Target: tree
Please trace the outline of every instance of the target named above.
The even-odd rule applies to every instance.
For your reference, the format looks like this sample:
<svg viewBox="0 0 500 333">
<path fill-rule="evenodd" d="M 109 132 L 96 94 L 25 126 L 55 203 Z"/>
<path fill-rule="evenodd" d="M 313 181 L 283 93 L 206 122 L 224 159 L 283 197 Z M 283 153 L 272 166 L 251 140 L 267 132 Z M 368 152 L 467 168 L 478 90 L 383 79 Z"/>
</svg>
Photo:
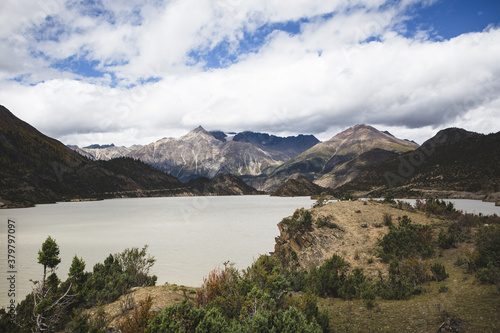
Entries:
<svg viewBox="0 0 500 333">
<path fill-rule="evenodd" d="M 154 276 L 149 276 L 149 272 L 156 260 L 155 258 L 147 254 L 148 245 L 145 245 L 140 251 L 138 247 L 128 248 L 121 253 L 115 255 L 116 260 L 121 266 L 123 272 L 126 272 L 131 275 L 132 281 L 132 286 L 154 286 L 158 277 Z"/>
<path fill-rule="evenodd" d="M 68 279 L 65 284 L 71 283 L 73 286 L 73 293 L 80 293 L 82 290 L 87 279 L 89 274 L 85 273 L 85 265 L 86 267 L 85 261 L 81 258 L 79 258 L 75 255 L 72 261 L 72 263 L 69 269 Z"/>
<path fill-rule="evenodd" d="M 49 236 L 42 245 L 42 249 L 38 253 L 38 261 L 44 268 L 43 277 L 41 281 L 33 281 L 33 313 L 32 318 L 34 326 L 34 332 L 54 331 L 65 315 L 67 307 L 72 303 L 74 295 L 69 295 L 71 288 L 71 282 L 65 292 L 59 290 L 60 281 L 55 273 L 57 266 L 61 261 L 59 254 L 59 247 L 55 241 Z M 50 274 L 47 279 L 47 269 L 50 269 Z"/>
<path fill-rule="evenodd" d="M 45 284 L 47 272 L 47 268 L 51 268 L 50 269 L 53 274 L 58 264 L 62 261 L 59 257 L 60 252 L 59 247 L 55 241 L 49 235 L 46 241 L 42 245 L 42 249 L 38 251 L 38 263 L 42 264 L 44 267 L 43 279 L 43 283 Z"/>
</svg>

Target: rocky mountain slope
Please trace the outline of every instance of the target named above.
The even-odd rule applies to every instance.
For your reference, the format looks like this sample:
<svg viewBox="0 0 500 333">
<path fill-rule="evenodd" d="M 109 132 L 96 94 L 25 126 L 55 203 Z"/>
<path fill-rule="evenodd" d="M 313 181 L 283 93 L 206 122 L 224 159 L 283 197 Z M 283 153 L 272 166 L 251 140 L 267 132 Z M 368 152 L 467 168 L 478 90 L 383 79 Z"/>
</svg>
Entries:
<svg viewBox="0 0 500 333">
<path fill-rule="evenodd" d="M 44 135 L 30 125 L 16 117 L 4 107 L 0 105 L 0 206 L 8 207 L 21 206 L 29 206 L 33 204 L 77 199 L 80 200 L 119 197 L 191 195 L 242 194 L 256 194 L 255 190 L 246 185 L 242 186 L 241 181 L 235 177 L 220 177 L 211 181 L 209 188 L 191 188 L 174 177 L 140 161 L 129 158 L 117 158 L 106 161 L 93 161 L 79 154 L 58 141 Z"/>
<path fill-rule="evenodd" d="M 134 145 L 130 147 L 120 146 L 115 146 L 114 144 L 106 145 L 100 145 L 97 144 L 86 147 L 80 148 L 78 146 L 74 146 L 70 145 L 68 147 L 76 151 L 82 155 L 91 159 L 96 160 L 108 160 L 121 157 L 125 157 L 142 147 L 142 145 Z"/>
<path fill-rule="evenodd" d="M 470 193 L 483 195 L 500 192 L 500 133 L 485 135 L 470 132 L 455 128 L 449 128 L 441 131 L 415 151 L 391 158 L 377 165 L 372 166 L 364 170 L 352 181 L 337 189 L 338 193 L 349 191 L 357 192 L 361 195 L 383 196 L 386 192 L 390 191 L 399 196 L 422 196 L 430 190 L 439 196 L 439 191 L 446 191 L 440 194 L 448 197 L 458 190 L 463 195 Z"/>
<path fill-rule="evenodd" d="M 373 127 L 361 124 L 350 128 L 336 135 L 329 140 L 317 144 L 296 157 L 277 167 L 264 177 L 244 177 L 246 181 L 254 187 L 264 190 L 274 190 L 282 184 L 292 175 L 301 174 L 310 179 L 314 179 L 316 184 L 326 187 L 334 188 L 343 184 L 356 176 L 361 169 L 371 164 L 378 163 L 390 156 L 415 149 L 419 146 L 412 142 L 396 138 L 389 134 L 377 130 Z"/>
<path fill-rule="evenodd" d="M 312 135 L 302 135 L 286 137 L 286 138 L 276 136 L 263 133 L 258 133 L 246 131 L 237 134 L 233 137 L 233 141 L 250 143 L 264 150 L 269 150 L 278 151 L 286 154 L 289 158 L 293 158 L 303 152 L 312 147 L 320 142 L 317 138 Z"/>
<path fill-rule="evenodd" d="M 295 176 L 297 177 L 292 177 L 286 180 L 286 182 L 275 191 L 270 194 L 273 196 L 280 196 L 284 197 L 295 196 L 314 196 L 324 194 L 329 194 L 331 191 L 331 189 L 322 187 L 312 182 L 306 178 L 302 176 Z"/>
<path fill-rule="evenodd" d="M 171 174 L 184 182 L 199 177 L 211 178 L 218 174 L 251 175 L 261 175 L 265 169 L 279 165 L 319 142 L 313 135 L 300 135 L 296 137 L 283 138 L 262 133 L 246 132 L 236 134 L 231 137 L 222 132 L 208 132 L 200 126 L 180 138 L 164 138 L 153 143 L 140 147 L 129 147 L 82 148 L 72 147 L 86 156 L 91 156 L 95 159 L 107 159 L 122 156 L 126 156 L 138 159 L 158 169 Z"/>
</svg>

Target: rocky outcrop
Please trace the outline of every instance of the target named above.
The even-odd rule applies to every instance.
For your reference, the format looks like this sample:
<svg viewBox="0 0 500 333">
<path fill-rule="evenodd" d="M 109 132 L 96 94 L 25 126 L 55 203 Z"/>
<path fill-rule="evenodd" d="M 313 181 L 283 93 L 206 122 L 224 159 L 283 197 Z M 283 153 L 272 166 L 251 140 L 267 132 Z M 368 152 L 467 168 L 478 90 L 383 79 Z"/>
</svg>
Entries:
<svg viewBox="0 0 500 333">
<path fill-rule="evenodd" d="M 325 188 L 315 184 L 306 178 L 302 176 L 296 176 L 298 177 L 288 179 L 284 184 L 271 194 L 271 196 L 280 196 L 284 197 L 297 196 L 314 196 L 324 194 L 329 194 L 330 189 Z"/>
<path fill-rule="evenodd" d="M 395 218 L 407 215 L 414 223 L 421 224 L 432 223 L 432 218 L 428 218 L 423 214 L 417 212 L 403 211 L 391 206 L 372 201 L 367 202 L 355 201 L 330 202 L 322 207 L 312 208 L 310 211 L 312 215 L 312 224 L 310 228 L 291 232 L 285 219 L 277 225 L 281 235 L 275 238 L 275 246 L 273 255 L 279 259 L 283 265 L 290 267 L 295 265 L 302 269 L 309 269 L 313 266 L 318 266 L 335 254 L 342 256 L 348 262 L 363 269 L 368 276 L 377 277 L 379 269 L 386 273 L 387 267 L 376 258 L 375 251 L 377 240 L 381 238 L 389 231 L 388 227 L 383 225 L 383 214 L 390 214 Z"/>
</svg>

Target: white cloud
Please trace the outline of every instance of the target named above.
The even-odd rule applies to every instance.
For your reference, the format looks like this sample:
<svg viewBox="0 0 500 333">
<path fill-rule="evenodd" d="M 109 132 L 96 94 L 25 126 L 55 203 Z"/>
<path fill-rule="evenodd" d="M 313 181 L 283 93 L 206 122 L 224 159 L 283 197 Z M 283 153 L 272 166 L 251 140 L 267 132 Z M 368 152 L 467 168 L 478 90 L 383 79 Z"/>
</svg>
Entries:
<svg viewBox="0 0 500 333">
<path fill-rule="evenodd" d="M 122 144 L 147 143 L 165 136 L 178 136 L 201 124 L 208 129 L 266 131 L 278 134 L 314 133 L 324 140 L 349 126 L 359 123 L 368 123 L 399 136 L 421 142 L 445 126 L 458 126 L 481 132 L 496 132 L 500 126 L 499 104 L 500 84 L 500 30 L 492 28 L 479 33 L 465 34 L 451 40 L 433 41 L 425 38 L 425 33 L 414 39 L 403 38 L 397 31 L 407 17 L 404 10 L 419 1 L 402 1 L 398 5 L 379 10 L 384 0 L 344 1 L 293 1 L 191 0 L 160 2 L 129 2 L 127 6 L 115 1 L 103 1 L 109 15 L 82 15 L 79 5 L 66 10 L 55 0 L 45 11 L 37 1 L 22 1 L 17 8 L 10 0 L 3 3 L 0 44 L 0 103 L 45 133 L 71 144 L 109 143 Z M 240 54 L 239 43 L 244 32 L 253 31 L 264 24 L 302 19 L 310 18 L 301 24 L 300 33 L 293 35 L 278 31 L 270 34 L 257 53 Z M 204 71 L 201 64 L 189 65 L 188 52 L 212 48 L 222 41 L 228 41 L 239 61 L 226 68 Z M 101 62 L 98 69 L 108 71 L 117 77 L 87 78 L 48 67 L 50 63 L 72 56 L 83 57 Z M 16 23 L 15 18 L 24 17 L 35 26 L 40 24 L 43 13 L 57 17 L 56 38 L 44 39 Z M 128 84 L 151 77 L 161 78 L 161 82 L 142 84 L 130 88 Z M 22 74 L 26 75 L 23 83 L 10 80 Z M 44 57 L 32 57 L 32 51 L 44 53 Z M 13 51 L 6 51 L 13 45 L 18 45 Z"/>
</svg>

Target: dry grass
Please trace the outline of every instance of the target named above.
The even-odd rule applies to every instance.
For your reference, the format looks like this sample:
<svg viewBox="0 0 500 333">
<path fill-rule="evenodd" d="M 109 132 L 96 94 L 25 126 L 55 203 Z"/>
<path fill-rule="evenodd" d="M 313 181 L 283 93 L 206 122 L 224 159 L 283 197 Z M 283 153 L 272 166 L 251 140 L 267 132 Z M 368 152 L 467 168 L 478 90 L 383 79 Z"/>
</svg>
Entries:
<svg viewBox="0 0 500 333">
<path fill-rule="evenodd" d="M 398 209 L 394 206 L 383 204 L 373 201 L 365 203 L 360 201 L 334 202 L 312 210 L 313 218 L 330 216 L 332 222 L 338 225 L 339 229 L 320 228 L 314 227 L 308 238 L 313 240 L 309 246 L 300 248 L 290 240 L 290 247 L 297 252 L 301 267 L 307 269 L 314 265 L 320 265 L 335 253 L 344 257 L 353 267 L 359 267 L 363 269 L 366 275 L 373 277 L 378 276 L 378 270 L 387 271 L 387 265 L 381 263 L 380 259 L 375 256 L 375 252 L 377 240 L 382 238 L 389 231 L 389 227 L 384 225 L 384 215 L 391 215 L 394 225 L 398 225 L 398 218 L 407 215 L 414 223 L 439 225 L 442 221 L 436 218 L 432 218 L 417 212 L 410 212 Z"/>
<path fill-rule="evenodd" d="M 168 306 L 177 304 L 186 298 L 189 300 L 193 301 L 196 294 L 197 289 L 183 286 L 173 285 L 169 285 L 150 287 L 133 288 L 130 293 L 121 296 L 118 300 L 113 303 L 108 304 L 103 307 L 106 317 L 109 322 L 108 327 L 117 327 L 119 321 L 127 314 L 131 312 L 134 308 L 138 306 L 140 301 L 145 299 L 150 295 L 152 298 L 152 304 L 151 311 L 159 312 Z M 93 308 L 88 310 L 92 315 L 97 313 L 98 308 Z M 131 306 L 124 307 L 125 304 L 130 304 Z"/>
<path fill-rule="evenodd" d="M 465 256 L 466 251 L 470 250 L 470 245 L 462 244 L 458 249 L 444 250 L 442 256 L 437 256 L 431 261 L 444 264 L 447 272 L 451 276 L 443 282 L 431 282 L 424 285 L 424 293 L 404 301 L 388 301 L 377 298 L 375 308 L 371 310 L 366 309 L 361 300 L 347 301 L 336 299 L 319 299 L 320 308 L 328 310 L 334 332 L 436 332 L 446 317 L 450 315 L 460 318 L 470 324 L 465 332 L 500 332 L 500 296 L 494 286 L 480 284 L 473 274 L 467 273 L 465 269 L 454 265 L 457 259 Z M 441 285 L 447 285 L 448 291 L 442 294 L 438 291 Z"/>
</svg>

